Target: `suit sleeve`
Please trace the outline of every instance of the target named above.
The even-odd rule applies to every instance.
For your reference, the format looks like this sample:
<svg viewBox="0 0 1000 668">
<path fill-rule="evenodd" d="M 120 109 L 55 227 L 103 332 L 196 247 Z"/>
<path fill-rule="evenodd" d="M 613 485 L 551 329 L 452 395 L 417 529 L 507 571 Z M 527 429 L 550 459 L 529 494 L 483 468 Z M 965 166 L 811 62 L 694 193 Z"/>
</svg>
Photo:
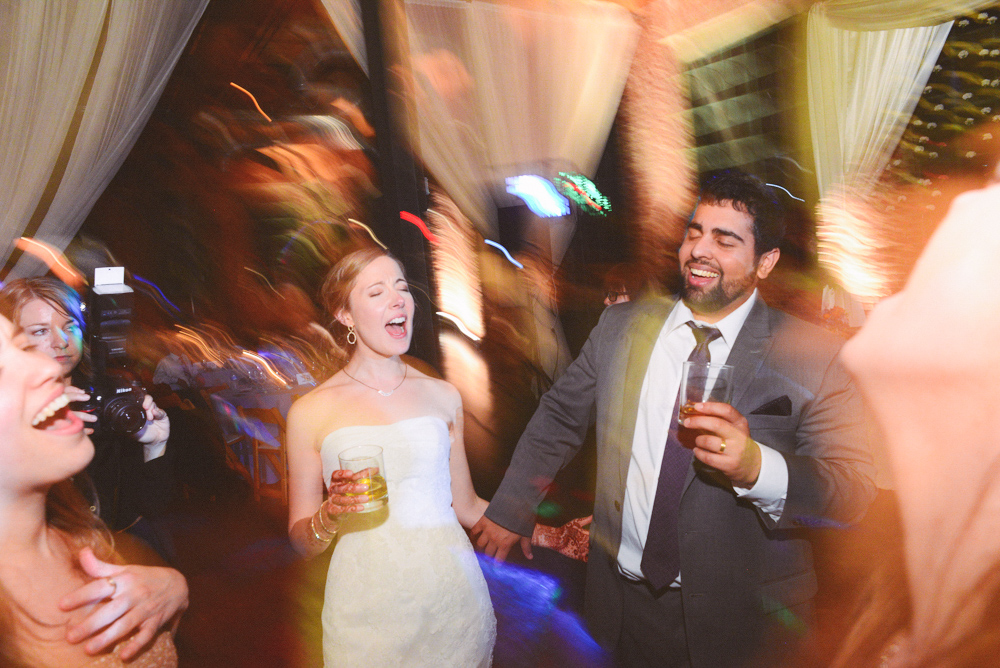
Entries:
<svg viewBox="0 0 1000 668">
<path fill-rule="evenodd" d="M 573 458 L 584 442 L 589 425 L 593 421 L 599 360 L 605 347 L 604 342 L 609 335 L 608 309 L 604 313 L 583 347 L 580 354 L 542 398 L 537 409 L 519 440 L 505 476 L 485 513 L 489 519 L 506 528 L 524 536 L 531 536 L 535 523 L 535 509 L 544 498 L 549 485 L 559 470 Z"/>
<path fill-rule="evenodd" d="M 856 388 L 835 354 L 825 370 L 815 398 L 803 412 L 795 436 L 797 445 L 793 451 L 782 453 L 788 466 L 788 492 L 784 512 L 778 524 L 779 528 L 841 525 L 856 522 L 863 518 L 876 493 L 874 481 L 875 471 L 866 425 L 864 408 Z"/>
</svg>

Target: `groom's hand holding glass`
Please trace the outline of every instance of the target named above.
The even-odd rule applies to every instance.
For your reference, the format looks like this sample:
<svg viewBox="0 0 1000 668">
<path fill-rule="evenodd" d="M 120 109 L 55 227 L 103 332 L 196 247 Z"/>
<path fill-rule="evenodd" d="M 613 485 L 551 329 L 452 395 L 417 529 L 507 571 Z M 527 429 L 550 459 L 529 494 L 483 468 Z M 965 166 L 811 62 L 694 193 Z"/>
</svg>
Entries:
<svg viewBox="0 0 1000 668">
<path fill-rule="evenodd" d="M 733 485 L 743 488 L 751 488 L 757 481 L 761 466 L 761 454 L 759 446 L 750 436 L 748 423 L 745 417 L 728 403 L 714 402 L 693 403 L 694 414 L 682 420 L 681 425 L 685 428 L 700 432 L 695 438 L 693 452 L 695 458 L 727 476 Z"/>
</svg>

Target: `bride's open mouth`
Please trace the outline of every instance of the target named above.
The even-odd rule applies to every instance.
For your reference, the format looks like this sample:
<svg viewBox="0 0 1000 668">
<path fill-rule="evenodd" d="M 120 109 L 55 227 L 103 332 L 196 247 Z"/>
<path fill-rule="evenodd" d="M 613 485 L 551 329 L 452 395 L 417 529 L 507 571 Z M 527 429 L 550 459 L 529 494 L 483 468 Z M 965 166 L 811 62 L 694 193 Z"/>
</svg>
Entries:
<svg viewBox="0 0 1000 668">
<path fill-rule="evenodd" d="M 406 334 L 406 322 L 407 320 L 405 316 L 399 316 L 392 319 L 386 324 L 386 329 L 390 335 L 396 338 L 403 338 Z"/>
</svg>

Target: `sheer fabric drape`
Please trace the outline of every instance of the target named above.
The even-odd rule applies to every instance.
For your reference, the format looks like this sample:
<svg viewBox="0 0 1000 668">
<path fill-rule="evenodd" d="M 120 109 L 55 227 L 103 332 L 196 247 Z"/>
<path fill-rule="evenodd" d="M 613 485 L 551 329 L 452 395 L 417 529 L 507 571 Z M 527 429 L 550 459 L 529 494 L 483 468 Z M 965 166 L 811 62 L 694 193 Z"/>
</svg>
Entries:
<svg viewBox="0 0 1000 668">
<path fill-rule="evenodd" d="M 951 21 L 956 16 L 993 4 L 995 0 L 826 0 L 822 5 L 829 21 L 834 27 L 850 30 L 883 30 L 924 26 L 934 26 Z"/>
<path fill-rule="evenodd" d="M 485 236 L 494 236 L 493 188 L 503 189 L 503 177 L 559 164 L 592 176 L 604 147 L 621 96 L 639 30 L 629 12 L 614 3 L 565 0 L 515 4 L 446 0 L 414 0 L 403 3 L 411 76 L 403 76 L 405 90 L 413 96 L 416 123 L 406 129 L 413 149 L 453 200 Z"/>
<path fill-rule="evenodd" d="M 981 0 L 830 0 L 815 5 L 808 15 L 807 38 L 808 89 L 811 131 L 819 191 L 818 228 L 820 260 L 841 280 L 847 290 L 869 304 L 886 295 L 881 274 L 877 221 L 858 219 L 854 212 L 866 210 L 864 203 L 890 159 L 951 28 L 953 16 L 990 4 Z"/>
<path fill-rule="evenodd" d="M 872 31 L 844 30 L 831 26 L 822 5 L 817 5 L 809 14 L 807 42 L 810 117 L 819 191 L 822 195 L 836 183 L 876 178 L 885 167 L 936 61 L 951 26 L 950 22 L 938 26 Z"/>
<path fill-rule="evenodd" d="M 364 72 L 368 74 L 367 55 L 359 0 L 322 0 L 322 4 L 328 13 L 335 28 L 349 51 Z"/>
<path fill-rule="evenodd" d="M 0 210 L 6 213 L 0 224 L 0 243 L 7 259 L 15 241 L 26 230 L 33 236 L 63 249 L 72 238 L 102 191 L 116 172 L 144 126 L 208 0 L 158 0 L 151 2 L 32 0 L 15 0 L 0 4 L 0 18 L 6 28 L 0 42 L 0 62 L 4 63 L 0 83 L 0 177 L 7 186 L 0 192 Z M 22 258 L 10 276 L 40 273 L 41 267 L 34 259 Z"/>
</svg>

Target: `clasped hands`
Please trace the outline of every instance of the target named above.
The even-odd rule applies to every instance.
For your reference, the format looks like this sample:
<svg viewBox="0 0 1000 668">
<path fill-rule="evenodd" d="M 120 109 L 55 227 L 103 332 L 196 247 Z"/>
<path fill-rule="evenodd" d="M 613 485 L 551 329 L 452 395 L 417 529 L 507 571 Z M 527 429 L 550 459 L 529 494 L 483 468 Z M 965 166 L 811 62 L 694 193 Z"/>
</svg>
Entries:
<svg viewBox="0 0 1000 668">
<path fill-rule="evenodd" d="M 716 402 L 694 403 L 695 414 L 682 420 L 680 424 L 683 429 L 690 430 L 688 436 L 693 436 L 692 452 L 696 459 L 724 474 L 735 487 L 750 488 L 757 482 L 761 466 L 761 454 L 759 445 L 750 437 L 748 422 L 745 417 L 729 404 Z M 692 441 L 681 434 L 679 439 L 689 445 Z"/>
</svg>

